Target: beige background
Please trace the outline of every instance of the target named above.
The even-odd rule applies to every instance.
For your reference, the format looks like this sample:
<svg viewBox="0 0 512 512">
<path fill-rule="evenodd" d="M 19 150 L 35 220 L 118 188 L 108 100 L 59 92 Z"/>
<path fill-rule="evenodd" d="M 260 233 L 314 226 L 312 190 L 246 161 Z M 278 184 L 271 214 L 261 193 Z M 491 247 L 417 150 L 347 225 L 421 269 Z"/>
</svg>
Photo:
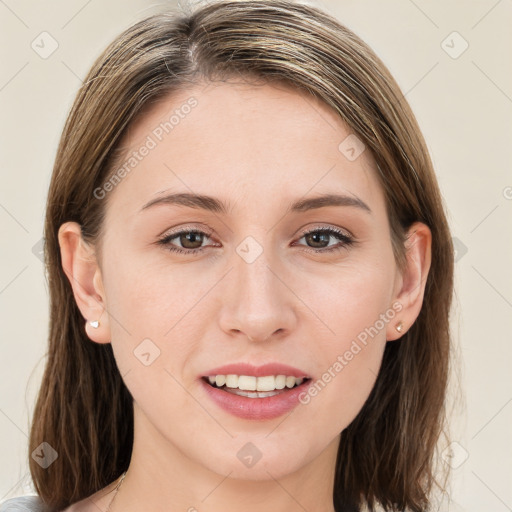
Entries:
<svg viewBox="0 0 512 512">
<path fill-rule="evenodd" d="M 429 146 L 446 204 L 457 251 L 456 276 L 457 295 L 453 320 L 453 331 L 458 345 L 459 371 L 466 403 L 457 400 L 452 422 L 454 446 L 443 454 L 442 462 L 454 466 L 451 493 L 454 503 L 449 509 L 474 512 L 512 510 L 512 386 L 511 377 L 512 283 L 510 267 L 512 260 L 512 174 L 510 170 L 512 138 L 512 99 L 511 44 L 512 2 L 508 0 L 451 1 L 401 0 L 326 0 L 313 3 L 330 12 L 369 43 L 391 70 L 412 105 Z M 46 346 L 48 299 L 42 264 L 36 253 L 42 234 L 44 203 L 56 149 L 66 115 L 79 85 L 95 58 L 111 39 L 130 24 L 171 4 L 132 0 L 47 2 L 0 0 L 0 106 L 1 110 L 0 165 L 0 221 L 1 239 L 0 292 L 1 365 L 0 412 L 0 500 L 32 492 L 27 461 L 27 432 L 43 368 Z M 58 42 L 58 49 L 44 60 L 30 46 L 43 30 Z"/>
</svg>

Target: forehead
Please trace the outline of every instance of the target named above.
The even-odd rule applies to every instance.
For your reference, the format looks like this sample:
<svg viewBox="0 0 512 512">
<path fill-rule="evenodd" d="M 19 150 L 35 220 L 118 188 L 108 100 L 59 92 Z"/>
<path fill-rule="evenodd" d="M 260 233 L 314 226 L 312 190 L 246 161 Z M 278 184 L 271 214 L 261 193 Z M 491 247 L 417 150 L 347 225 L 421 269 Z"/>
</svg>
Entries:
<svg viewBox="0 0 512 512">
<path fill-rule="evenodd" d="M 383 202 L 373 160 L 361 142 L 333 109 L 314 97 L 285 84 L 253 84 L 226 81 L 202 84 L 173 93 L 154 104 L 129 129 L 122 142 L 124 154 L 117 167 L 125 166 L 122 182 L 110 193 L 114 196 L 122 194 L 131 201 L 142 205 L 153 197 L 168 190 L 212 195 L 226 199 L 226 203 L 245 205 L 246 201 L 261 197 L 294 199 L 316 193 L 336 193 L 355 194 L 367 202 Z"/>
</svg>

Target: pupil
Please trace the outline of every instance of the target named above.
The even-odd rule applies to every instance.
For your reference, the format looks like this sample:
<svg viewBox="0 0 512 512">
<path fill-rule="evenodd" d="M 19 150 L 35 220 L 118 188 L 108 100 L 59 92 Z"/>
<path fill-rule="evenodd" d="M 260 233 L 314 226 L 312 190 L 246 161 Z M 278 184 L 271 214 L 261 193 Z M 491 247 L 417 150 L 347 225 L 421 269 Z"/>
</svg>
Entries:
<svg viewBox="0 0 512 512">
<path fill-rule="evenodd" d="M 309 238 L 309 241 L 313 240 L 313 244 L 322 243 L 321 238 L 325 238 L 324 239 L 323 241 L 328 243 L 330 234 L 325 233 L 313 233 L 306 236 Z"/>
<path fill-rule="evenodd" d="M 202 234 L 198 232 L 192 231 L 192 232 L 185 233 L 187 234 L 181 236 L 181 240 L 180 240 L 183 246 L 187 248 L 196 248 L 201 246 L 202 242 Z M 192 244 L 196 243 L 196 245 L 192 247 L 187 247 L 187 245 L 183 243 L 183 239 L 187 242 L 192 242 Z"/>
</svg>

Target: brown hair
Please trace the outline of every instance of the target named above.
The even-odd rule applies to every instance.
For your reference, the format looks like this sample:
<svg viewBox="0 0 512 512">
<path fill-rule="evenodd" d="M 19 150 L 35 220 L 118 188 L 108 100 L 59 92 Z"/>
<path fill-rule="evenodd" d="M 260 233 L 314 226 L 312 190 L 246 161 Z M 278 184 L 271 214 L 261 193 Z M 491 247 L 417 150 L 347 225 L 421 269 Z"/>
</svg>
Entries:
<svg viewBox="0 0 512 512">
<path fill-rule="evenodd" d="M 426 510 L 435 484 L 435 450 L 446 423 L 445 402 L 450 350 L 449 316 L 453 284 L 453 249 L 442 201 L 429 155 L 413 113 L 386 67 L 365 43 L 335 19 L 313 6 L 283 0 L 214 1 L 189 13 L 169 11 L 143 19 L 119 35 L 97 59 L 79 91 L 66 122 L 58 148 L 48 197 L 45 230 L 45 252 L 51 311 L 47 362 L 34 413 L 29 446 L 30 452 L 45 441 L 60 455 L 46 470 L 29 457 L 30 469 L 38 493 L 51 510 L 60 510 L 108 485 L 129 467 L 133 438 L 133 400 L 119 373 L 110 344 L 92 343 L 85 334 L 83 319 L 61 265 L 57 232 L 62 223 L 73 220 L 81 224 L 84 238 L 99 244 L 106 202 L 96 199 L 93 190 L 102 185 L 115 167 L 123 134 L 154 102 L 200 81 L 237 77 L 279 81 L 312 94 L 334 109 L 366 146 L 377 165 L 386 200 L 395 258 L 400 269 L 404 266 L 406 229 L 416 220 L 425 223 L 432 231 L 432 259 L 420 315 L 400 341 L 387 343 L 377 382 L 359 414 L 342 434 L 338 452 L 333 500 L 337 512 L 381 505 L 387 510 Z"/>
</svg>

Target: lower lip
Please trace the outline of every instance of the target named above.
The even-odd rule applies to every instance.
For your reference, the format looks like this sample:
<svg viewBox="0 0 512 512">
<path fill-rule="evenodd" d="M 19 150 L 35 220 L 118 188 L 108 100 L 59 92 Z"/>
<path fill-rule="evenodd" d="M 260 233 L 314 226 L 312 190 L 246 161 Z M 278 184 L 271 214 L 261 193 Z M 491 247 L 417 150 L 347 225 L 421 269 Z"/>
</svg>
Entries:
<svg viewBox="0 0 512 512">
<path fill-rule="evenodd" d="M 277 395 L 263 398 L 252 398 L 236 395 L 210 385 L 201 378 L 201 383 L 209 397 L 219 406 L 230 414 L 244 419 L 259 420 L 273 419 L 289 412 L 299 404 L 299 395 L 306 391 L 313 379 L 306 380 L 299 386 L 287 390 Z"/>
</svg>

